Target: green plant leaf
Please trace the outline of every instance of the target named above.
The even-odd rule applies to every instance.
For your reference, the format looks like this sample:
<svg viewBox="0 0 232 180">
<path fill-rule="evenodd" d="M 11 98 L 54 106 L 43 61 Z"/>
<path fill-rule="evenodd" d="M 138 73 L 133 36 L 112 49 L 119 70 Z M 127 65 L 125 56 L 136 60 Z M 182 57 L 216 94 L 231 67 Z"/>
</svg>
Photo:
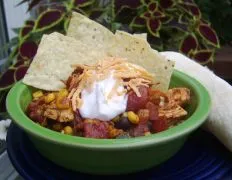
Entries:
<svg viewBox="0 0 232 180">
<path fill-rule="evenodd" d="M 133 9 L 127 6 L 122 6 L 120 10 L 116 13 L 115 17 L 115 21 L 117 21 L 123 24 L 129 24 L 137 14 L 137 13 L 136 9 Z"/>
<path fill-rule="evenodd" d="M 94 0 L 72 0 L 72 3 L 74 7 L 85 7 L 91 5 L 96 1 Z"/>
<path fill-rule="evenodd" d="M 161 17 L 160 20 L 162 23 L 162 24 L 166 24 L 170 22 L 172 19 L 173 21 L 173 17 L 170 15 L 165 15 L 165 17 Z"/>
<path fill-rule="evenodd" d="M 207 43 L 212 45 L 213 46 L 217 48 L 220 48 L 220 45 L 219 40 L 215 31 L 215 30 L 208 25 L 206 24 L 199 24 L 199 25 L 197 29 L 197 30 L 199 34 Z"/>
<path fill-rule="evenodd" d="M 40 14 L 37 20 L 36 19 L 36 23 L 34 29 L 36 31 L 43 31 L 47 29 L 49 29 L 54 26 L 61 22 L 63 19 L 65 15 L 65 13 L 60 11 L 61 10 L 52 9 L 51 10 L 47 10 Z"/>
<path fill-rule="evenodd" d="M 172 19 L 167 23 L 165 23 L 163 27 L 168 29 L 172 28 L 170 29 L 175 29 L 179 30 L 183 32 L 187 32 L 188 30 L 188 25 L 179 23 L 177 19 L 174 18 Z"/>
<path fill-rule="evenodd" d="M 114 10 L 115 14 L 119 13 L 117 12 L 121 10 L 121 8 L 126 6 L 127 7 L 133 9 L 135 9 L 142 5 L 143 4 L 139 1 L 141 0 L 114 0 Z"/>
</svg>

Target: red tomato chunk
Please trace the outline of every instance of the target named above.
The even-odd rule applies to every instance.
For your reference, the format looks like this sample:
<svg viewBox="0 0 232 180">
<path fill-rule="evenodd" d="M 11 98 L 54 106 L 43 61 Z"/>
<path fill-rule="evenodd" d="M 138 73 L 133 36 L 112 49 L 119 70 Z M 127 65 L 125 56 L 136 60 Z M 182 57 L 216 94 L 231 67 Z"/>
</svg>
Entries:
<svg viewBox="0 0 232 180">
<path fill-rule="evenodd" d="M 148 95 L 148 90 L 149 88 L 144 86 L 140 86 L 138 89 L 141 95 L 141 97 L 138 97 L 134 91 L 129 92 L 128 96 L 127 107 L 127 111 L 132 111 L 136 112 L 140 109 L 143 109 L 148 101 L 149 93 Z"/>
</svg>

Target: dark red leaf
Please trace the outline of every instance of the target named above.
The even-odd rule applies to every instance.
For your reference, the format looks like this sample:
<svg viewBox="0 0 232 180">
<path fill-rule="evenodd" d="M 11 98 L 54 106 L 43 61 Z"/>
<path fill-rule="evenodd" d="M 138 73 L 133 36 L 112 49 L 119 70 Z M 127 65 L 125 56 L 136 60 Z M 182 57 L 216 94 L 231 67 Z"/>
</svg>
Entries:
<svg viewBox="0 0 232 180">
<path fill-rule="evenodd" d="M 23 37 L 24 37 L 30 33 L 33 29 L 33 27 L 31 26 L 26 26 L 22 28 L 20 32 L 20 36 Z"/>
<path fill-rule="evenodd" d="M 156 18 L 160 18 L 165 17 L 165 14 L 160 11 L 157 11 L 153 12 L 152 16 Z"/>
<path fill-rule="evenodd" d="M 37 51 L 38 46 L 37 45 L 35 42 L 31 41 L 26 41 L 22 43 L 19 50 L 20 55 L 25 59 L 33 59 L 33 58 L 35 55 Z"/>
<path fill-rule="evenodd" d="M 172 7 L 174 4 L 173 0 L 160 0 L 160 6 L 164 9 L 166 9 Z"/>
<path fill-rule="evenodd" d="M 209 50 L 202 50 L 195 52 L 193 55 L 193 59 L 194 59 L 199 62 L 199 63 L 204 64 L 212 60 L 212 59 L 214 52 L 215 51 Z"/>
<path fill-rule="evenodd" d="M 132 21 L 130 25 L 132 27 L 144 27 L 146 23 L 146 20 L 145 19 L 138 16 L 136 16 Z"/>
<path fill-rule="evenodd" d="M 199 18 L 201 17 L 201 13 L 200 10 L 197 5 L 193 4 L 189 4 L 181 3 L 178 5 L 181 6 L 186 12 Z"/>
<path fill-rule="evenodd" d="M 49 11 L 44 11 L 39 17 L 36 23 L 36 27 L 37 31 L 39 28 L 40 30 L 44 28 L 48 28 L 52 26 L 53 25 L 57 24 L 62 19 L 63 15 L 63 13 L 61 11 L 57 10 L 47 10 Z"/>
<path fill-rule="evenodd" d="M 41 0 L 32 0 L 29 4 L 27 12 L 28 11 L 29 11 L 38 4 L 39 4 L 39 2 L 43 1 Z"/>
<path fill-rule="evenodd" d="M 161 23 L 159 19 L 151 19 L 147 20 L 147 27 L 150 33 L 154 36 L 159 37 L 159 30 L 161 27 Z"/>
<path fill-rule="evenodd" d="M 152 12 L 156 11 L 158 7 L 158 3 L 157 2 L 153 2 L 148 5 L 148 9 L 151 13 Z"/>
<path fill-rule="evenodd" d="M 202 37 L 206 40 L 207 40 L 208 43 L 218 48 L 220 47 L 219 41 L 216 33 L 209 25 L 205 24 L 200 24 L 198 28 L 198 31 L 201 36 Z"/>
<path fill-rule="evenodd" d="M 0 78 L 0 89 L 3 89 L 8 87 L 15 83 L 14 75 L 15 69 L 9 69 L 5 72 L 4 72 Z"/>
<path fill-rule="evenodd" d="M 28 66 L 22 65 L 18 67 L 15 72 L 14 77 L 15 75 L 15 80 L 18 81 L 22 79 L 26 73 L 28 68 L 30 67 Z"/>
<path fill-rule="evenodd" d="M 122 9 L 120 8 L 127 6 L 129 8 L 135 9 L 136 8 L 140 6 L 141 4 L 140 0 L 114 0 L 114 7 L 115 13 L 116 13 Z"/>
<path fill-rule="evenodd" d="M 94 3 L 95 0 L 74 0 L 73 5 L 76 7 L 85 7 L 90 5 Z"/>
<path fill-rule="evenodd" d="M 26 20 L 25 22 L 25 26 L 32 26 L 33 27 L 35 23 L 33 20 Z"/>
<path fill-rule="evenodd" d="M 148 19 L 152 17 L 152 16 L 151 12 L 148 11 L 144 12 L 144 13 L 139 16 L 146 19 Z"/>
<path fill-rule="evenodd" d="M 187 54 L 192 50 L 196 50 L 198 46 L 198 42 L 195 36 L 190 34 L 191 35 L 189 35 L 186 37 L 185 38 L 182 42 L 180 47 L 180 51 L 185 54 Z"/>
</svg>

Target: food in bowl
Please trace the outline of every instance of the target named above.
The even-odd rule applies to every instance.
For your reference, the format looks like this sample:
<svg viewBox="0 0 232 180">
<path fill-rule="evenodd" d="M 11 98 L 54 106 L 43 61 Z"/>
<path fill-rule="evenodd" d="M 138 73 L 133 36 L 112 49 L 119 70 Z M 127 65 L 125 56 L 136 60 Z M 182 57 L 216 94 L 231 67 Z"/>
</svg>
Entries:
<svg viewBox="0 0 232 180">
<path fill-rule="evenodd" d="M 156 89 L 156 85 L 153 81 L 153 75 L 140 66 L 128 62 L 124 59 L 111 57 L 91 65 L 80 64 L 76 65 L 74 70 L 65 83 L 66 87 L 58 91 L 47 91 L 39 90 L 33 93 L 33 101 L 27 106 L 27 114 L 33 121 L 47 128 L 66 134 L 84 137 L 109 139 L 114 138 L 128 138 L 149 135 L 163 131 L 183 121 L 188 113 L 184 108 L 190 101 L 190 89 L 184 87 L 172 88 L 165 92 Z"/>
<path fill-rule="evenodd" d="M 36 54 L 23 80 L 15 84 L 8 94 L 7 99 L 7 109 L 14 122 L 24 130 L 39 152 L 48 159 L 57 164 L 68 169 L 76 171 L 94 174 L 125 174 L 147 169 L 164 162 L 174 155 L 182 146 L 188 137 L 190 133 L 196 129 L 205 121 L 210 109 L 210 98 L 208 93 L 204 87 L 194 79 L 189 76 L 174 69 L 174 62 L 166 59 L 156 51 L 152 49 L 146 40 L 146 35 L 131 34 L 120 31 L 113 33 L 99 24 L 77 13 L 73 13 L 69 26 L 67 36 L 55 32 L 47 35 L 43 35 Z M 27 106 L 33 101 L 33 95 L 37 90 L 39 97 L 42 91 L 44 96 L 48 98 L 47 93 L 64 94 L 67 89 L 67 81 L 77 67 L 76 65 L 80 65 L 95 66 L 101 60 L 106 60 L 109 58 L 124 59 L 127 63 L 131 63 L 144 69 L 154 77 L 152 88 L 165 94 L 169 92 L 169 89 L 182 87 L 190 90 L 190 102 L 182 107 L 188 113 L 181 123 L 159 133 L 133 138 L 121 138 L 107 139 L 91 138 L 79 136 L 73 136 L 59 133 L 44 127 L 32 121 L 26 113 Z M 63 131 L 70 132 L 70 127 Z M 49 98 L 54 99 L 53 94 Z"/>
</svg>

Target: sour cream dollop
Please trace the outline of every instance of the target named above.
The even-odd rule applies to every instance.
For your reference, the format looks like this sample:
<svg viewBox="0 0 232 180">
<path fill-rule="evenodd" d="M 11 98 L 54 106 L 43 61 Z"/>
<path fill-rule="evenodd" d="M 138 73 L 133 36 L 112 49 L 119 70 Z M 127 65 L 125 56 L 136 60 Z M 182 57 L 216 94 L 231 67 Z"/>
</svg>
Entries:
<svg viewBox="0 0 232 180">
<path fill-rule="evenodd" d="M 94 82 L 90 91 L 86 89 L 83 89 L 81 93 L 82 104 L 79 110 L 80 113 L 83 118 L 98 119 L 104 121 L 109 121 L 111 120 L 118 115 L 126 111 L 127 103 L 128 95 L 125 93 L 121 93 L 119 96 L 118 93 L 114 93 L 112 97 L 108 99 L 107 97 L 112 90 L 116 82 L 116 78 L 115 80 L 112 74 L 110 76 L 105 79 L 100 81 Z M 117 90 L 115 91 L 119 92 L 123 92 L 124 88 L 123 86 L 118 86 Z"/>
</svg>

